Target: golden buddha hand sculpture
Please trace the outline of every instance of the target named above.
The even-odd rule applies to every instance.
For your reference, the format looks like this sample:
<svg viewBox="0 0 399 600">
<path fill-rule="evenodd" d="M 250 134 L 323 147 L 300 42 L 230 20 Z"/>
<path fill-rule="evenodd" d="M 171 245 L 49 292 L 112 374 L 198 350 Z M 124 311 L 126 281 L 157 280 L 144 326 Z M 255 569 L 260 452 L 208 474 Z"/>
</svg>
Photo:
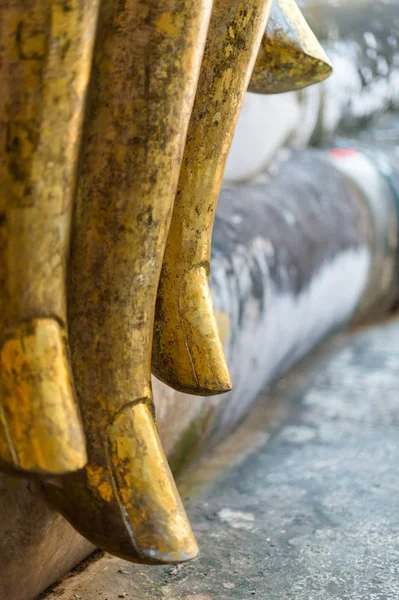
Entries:
<svg viewBox="0 0 399 600">
<path fill-rule="evenodd" d="M 231 381 L 218 332 L 208 283 L 211 239 L 214 216 L 226 160 L 242 103 L 249 81 L 270 10 L 271 0 L 215 0 L 193 111 L 190 122 L 158 292 L 153 347 L 153 372 L 160 379 L 175 389 L 192 394 L 205 395 L 220 394 L 231 390 Z"/>
<path fill-rule="evenodd" d="M 68 254 L 75 175 L 96 28 L 97 0 L 8 0 L 0 3 L 0 344 L 0 464 L 2 468 L 35 473 L 60 474 L 82 468 L 86 461 L 84 435 L 74 397 L 72 378 L 68 362 L 66 327 L 66 259 Z"/>
<path fill-rule="evenodd" d="M 180 562 L 195 557 L 198 549 L 162 449 L 154 420 L 151 383 L 151 350 L 156 294 L 187 129 L 195 93 L 211 9 L 211 0 L 128 0 L 118 3 L 102 0 L 98 37 L 93 64 L 92 91 L 85 149 L 78 184 L 70 266 L 68 306 L 72 359 L 79 402 L 87 440 L 88 464 L 84 470 L 47 483 L 48 497 L 82 535 L 101 548 L 127 560 L 151 564 Z"/>
<path fill-rule="evenodd" d="M 326 54 L 306 21 L 295 0 L 274 0 L 272 6 L 271 13 L 261 44 L 249 85 L 248 91 L 265 94 L 273 94 L 298 90 L 323 81 L 332 73 L 332 66 Z"/>
</svg>

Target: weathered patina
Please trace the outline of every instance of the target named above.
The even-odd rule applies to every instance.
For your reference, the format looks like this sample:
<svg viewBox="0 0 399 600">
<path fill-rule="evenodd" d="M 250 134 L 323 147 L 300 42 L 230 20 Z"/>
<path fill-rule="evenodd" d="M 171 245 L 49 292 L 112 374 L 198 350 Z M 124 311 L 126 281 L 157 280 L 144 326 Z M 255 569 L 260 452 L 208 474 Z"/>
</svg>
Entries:
<svg viewBox="0 0 399 600">
<path fill-rule="evenodd" d="M 220 394 L 231 390 L 231 381 L 218 331 L 209 288 L 210 252 L 213 223 L 225 164 L 239 114 L 271 7 L 271 0 L 215 0 L 194 106 L 191 118 L 158 291 L 153 348 L 153 372 L 160 379 L 175 389 L 192 394 L 205 395 Z"/>
<path fill-rule="evenodd" d="M 269 20 L 262 41 L 249 85 L 248 91 L 265 94 L 273 94 L 298 90 L 325 80 L 332 72 L 332 65 L 325 52 L 312 31 L 294 0 L 274 0 Z"/>
<path fill-rule="evenodd" d="M 48 486 L 48 495 L 54 504 L 85 537 L 101 548 L 126 559 L 145 563 L 178 562 L 195 557 L 198 549 L 159 440 L 154 419 L 151 383 L 151 348 L 156 293 L 182 155 L 205 42 L 211 7 L 211 0 L 149 0 L 145 2 L 131 0 L 121 3 L 104 0 L 101 7 L 92 78 L 92 94 L 87 125 L 87 137 L 78 184 L 68 287 L 68 313 L 72 359 L 79 402 L 87 440 L 88 463 L 85 469 Z"/>
<path fill-rule="evenodd" d="M 0 265 L 0 462 L 3 467 L 30 472 L 60 474 L 82 468 L 86 460 L 84 438 L 74 398 L 72 380 L 67 358 L 65 281 L 75 177 L 96 26 L 98 0 L 5 0 L 0 7 Z"/>
</svg>

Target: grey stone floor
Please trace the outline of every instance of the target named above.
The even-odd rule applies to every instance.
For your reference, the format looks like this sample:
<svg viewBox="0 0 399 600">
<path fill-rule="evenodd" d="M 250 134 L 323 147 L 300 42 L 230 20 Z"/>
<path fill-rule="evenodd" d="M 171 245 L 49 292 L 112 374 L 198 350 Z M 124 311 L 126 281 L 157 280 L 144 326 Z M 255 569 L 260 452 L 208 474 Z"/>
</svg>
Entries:
<svg viewBox="0 0 399 600">
<path fill-rule="evenodd" d="M 265 394 L 247 422 L 224 444 L 180 483 L 184 496 L 190 491 L 189 513 L 201 548 L 201 557 L 181 567 L 140 567 L 105 555 L 62 582 L 44 597 L 48 600 L 112 600 L 123 597 L 129 600 L 162 598 L 172 600 L 243 600 L 251 597 L 266 600 L 399 600 L 399 325 L 396 321 L 336 339 L 278 384 L 272 394 Z"/>
</svg>

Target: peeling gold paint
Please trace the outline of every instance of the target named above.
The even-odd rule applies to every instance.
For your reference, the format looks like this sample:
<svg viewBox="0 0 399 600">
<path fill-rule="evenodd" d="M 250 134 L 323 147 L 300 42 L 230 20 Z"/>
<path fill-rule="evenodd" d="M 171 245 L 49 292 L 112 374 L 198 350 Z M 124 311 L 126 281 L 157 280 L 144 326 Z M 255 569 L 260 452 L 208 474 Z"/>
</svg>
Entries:
<svg viewBox="0 0 399 600">
<path fill-rule="evenodd" d="M 1 417 L 0 434 L 0 461 L 3 467 L 50 474 L 62 473 L 82 468 L 86 460 L 83 433 L 74 400 L 73 387 L 66 354 L 66 299 L 65 286 L 70 224 L 75 177 L 96 26 L 98 0 L 28 0 L 8 0 L 0 4 L 0 248 L 0 347 L 1 351 L 0 392 Z"/>
<path fill-rule="evenodd" d="M 199 82 L 188 134 L 158 292 L 153 347 L 153 372 L 160 379 L 175 389 L 193 394 L 206 395 L 220 394 L 231 390 L 231 382 L 218 331 L 208 282 L 211 238 L 214 216 L 226 159 L 242 103 L 270 11 L 271 0 L 215 0 Z"/>
<path fill-rule="evenodd" d="M 91 103 L 87 128 L 87 138 L 77 190 L 77 210 L 71 254 L 68 305 L 72 359 L 79 402 L 87 440 L 88 465 L 82 472 L 62 477 L 61 486 L 48 484 L 48 496 L 78 531 L 99 547 L 127 560 L 152 564 L 186 561 L 194 557 L 198 549 L 162 449 L 154 421 L 151 384 L 151 352 L 156 293 L 187 129 L 193 102 L 211 9 L 211 0 L 148 0 L 144 3 L 131 0 L 119 3 L 102 0 L 99 33 L 94 60 Z"/>
<path fill-rule="evenodd" d="M 298 90 L 325 80 L 332 72 L 332 66 L 326 54 L 307 23 L 303 15 L 294 0 L 274 0 L 271 14 L 259 51 L 249 85 L 248 91 L 265 94 L 273 94 Z"/>
</svg>

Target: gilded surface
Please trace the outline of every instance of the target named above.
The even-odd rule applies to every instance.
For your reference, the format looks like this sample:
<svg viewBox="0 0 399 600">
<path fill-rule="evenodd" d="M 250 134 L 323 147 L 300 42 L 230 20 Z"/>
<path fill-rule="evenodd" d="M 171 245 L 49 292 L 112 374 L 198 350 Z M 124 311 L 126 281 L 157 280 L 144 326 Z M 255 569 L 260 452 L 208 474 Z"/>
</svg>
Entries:
<svg viewBox="0 0 399 600">
<path fill-rule="evenodd" d="M 151 351 L 156 292 L 188 124 L 196 87 L 212 2 L 205 0 L 162 0 L 114 2 L 103 0 L 94 63 L 90 116 L 87 126 L 87 140 L 78 185 L 70 270 L 68 305 L 72 359 L 79 401 L 86 434 L 89 462 L 84 471 L 68 476 L 48 487 L 48 493 L 55 504 L 78 530 L 96 545 L 128 560 L 150 563 L 186 561 L 197 554 L 198 549 L 160 445 L 153 417 L 151 381 Z"/>
<path fill-rule="evenodd" d="M 0 456 L 10 464 L 27 471 L 46 473 L 63 473 L 76 470 L 77 466 L 84 466 L 85 450 L 82 440 L 82 430 L 75 425 L 79 420 L 75 404 L 70 401 L 74 394 L 71 388 L 71 377 L 61 330 L 59 325 L 54 319 L 36 319 L 24 323 L 14 329 L 12 337 L 6 339 L 0 352 L 0 360 L 2 376 L 2 390 L 0 410 L 0 420 L 3 434 L 0 438 Z"/>
<path fill-rule="evenodd" d="M 265 94 L 273 94 L 298 90 L 322 81 L 332 73 L 332 66 L 326 54 L 310 28 L 294 0 L 274 0 L 269 21 L 261 44 L 249 85 L 248 91 Z"/>
<path fill-rule="evenodd" d="M 193 394 L 208 395 L 224 393 L 231 389 L 230 378 L 217 328 L 208 281 L 212 227 L 225 164 L 243 99 L 270 11 L 271 0 L 215 0 L 193 111 L 191 118 L 158 292 L 153 347 L 153 372 L 160 379 L 175 389 Z"/>
<path fill-rule="evenodd" d="M 0 462 L 6 467 L 46 473 L 62 473 L 81 468 L 86 460 L 83 434 L 75 405 L 65 351 L 66 298 L 65 281 L 74 181 L 97 16 L 97 0 L 3 0 L 0 5 L 0 263 L 0 345 L 1 351 L 0 374 L 1 423 L 0 428 Z M 15 359 L 15 368 L 9 364 Z"/>
</svg>

